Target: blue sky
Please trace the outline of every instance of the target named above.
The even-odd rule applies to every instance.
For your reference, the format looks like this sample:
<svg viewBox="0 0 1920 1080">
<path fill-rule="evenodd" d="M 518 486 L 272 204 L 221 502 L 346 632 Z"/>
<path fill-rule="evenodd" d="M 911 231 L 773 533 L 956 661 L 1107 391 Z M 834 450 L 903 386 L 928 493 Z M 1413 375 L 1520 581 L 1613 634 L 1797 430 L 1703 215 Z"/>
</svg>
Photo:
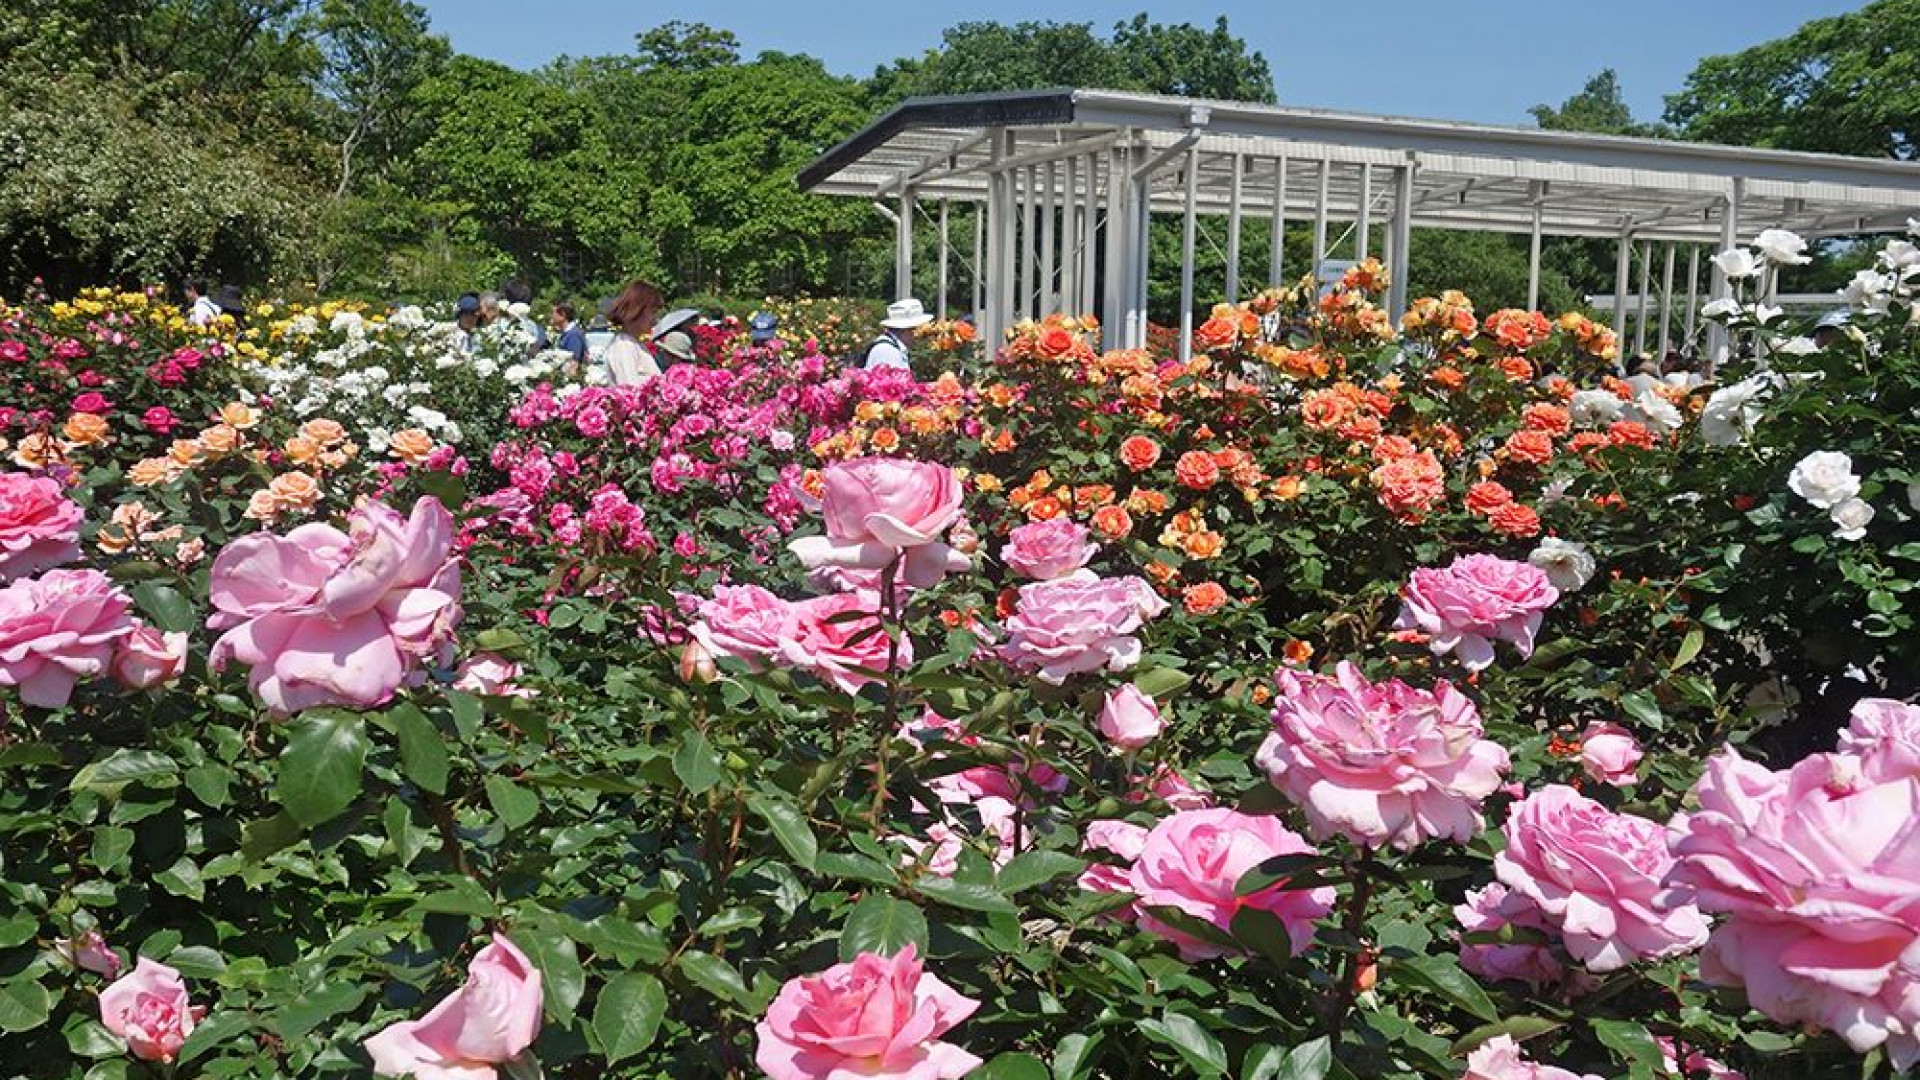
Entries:
<svg viewBox="0 0 1920 1080">
<path fill-rule="evenodd" d="M 765 48 L 813 54 L 841 74 L 866 75 L 878 64 L 934 46 L 943 27 L 964 19 L 1092 22 L 1100 30 L 1143 9 L 1159 21 L 1210 24 L 1219 13 L 1273 66 L 1280 99 L 1289 104 L 1492 123 L 1526 124 L 1529 105 L 1564 101 L 1599 69 L 1614 67 L 1638 119 L 1657 119 L 1664 94 L 1676 91 L 1699 57 L 1732 51 L 1786 34 L 1809 19 L 1856 9 L 1860 0 L 1606 0 L 1602 2 L 1483 0 L 1223 0 L 1215 6 L 1077 1 L 1039 5 L 1003 0 L 972 0 L 961 7 L 907 5 L 894 0 L 734 0 L 726 5 L 623 0 L 424 0 L 436 28 L 464 52 L 530 68 L 561 54 L 593 55 L 628 51 L 636 31 L 673 19 L 705 22 L 734 30 L 749 55 Z"/>
</svg>

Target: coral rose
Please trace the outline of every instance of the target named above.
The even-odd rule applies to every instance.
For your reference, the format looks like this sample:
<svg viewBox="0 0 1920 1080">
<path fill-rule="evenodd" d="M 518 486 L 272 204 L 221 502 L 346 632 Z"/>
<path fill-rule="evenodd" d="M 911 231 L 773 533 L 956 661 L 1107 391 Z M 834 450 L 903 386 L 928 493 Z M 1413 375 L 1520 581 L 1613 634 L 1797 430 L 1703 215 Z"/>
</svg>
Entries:
<svg viewBox="0 0 1920 1080">
<path fill-rule="evenodd" d="M 107 674 L 124 640 L 139 625 L 129 617 L 130 599 L 102 573 L 89 569 L 51 569 L 36 578 L 20 578 L 0 588 L 0 685 L 17 687 L 23 703 L 45 708 L 64 707 L 79 679 Z"/>
<path fill-rule="evenodd" d="M 1138 435 L 1128 437 L 1122 442 L 1120 448 L 1120 456 L 1123 463 L 1129 468 L 1135 471 L 1143 471 L 1152 467 L 1159 460 L 1162 451 L 1158 443 L 1149 437 Z"/>
<path fill-rule="evenodd" d="M 1505 486 L 1493 481 L 1484 481 L 1471 486 L 1465 494 L 1464 505 L 1469 512 L 1485 515 L 1513 503 L 1513 496 Z"/>
<path fill-rule="evenodd" d="M 1418 568 L 1402 591 L 1403 607 L 1395 626 L 1425 632 L 1435 655 L 1454 653 L 1468 670 L 1479 671 L 1492 663 L 1494 639 L 1512 642 L 1524 657 L 1531 655 L 1534 639 L 1547 610 L 1560 596 L 1539 567 L 1484 554 L 1461 555 L 1445 568 Z"/>
<path fill-rule="evenodd" d="M 1511 806 L 1503 831 L 1507 844 L 1493 862 L 1500 882 L 1533 904 L 1562 937 L 1568 953 L 1595 973 L 1609 972 L 1641 960 L 1666 957 L 1690 951 L 1707 941 L 1707 924 L 1697 907 L 1682 895 L 1662 894 L 1661 883 L 1675 863 L 1659 824 L 1637 816 L 1614 813 L 1563 785 L 1549 785 Z"/>
<path fill-rule="evenodd" d="M 1554 455 L 1553 437 L 1544 430 L 1525 429 L 1512 433 L 1502 447 L 1509 460 L 1535 465 L 1549 464 Z"/>
<path fill-rule="evenodd" d="M 205 1007 L 192 1005 L 180 972 L 169 966 L 140 956 L 134 969 L 101 992 L 99 1003 L 102 1024 L 111 1033 L 125 1040 L 130 1053 L 138 1059 L 171 1064 L 206 1012 Z"/>
<path fill-rule="evenodd" d="M 1009 542 L 1001 549 L 1001 558 L 1009 568 L 1022 576 L 1035 580 L 1047 580 L 1065 576 L 1084 567 L 1099 550 L 1098 545 L 1091 542 L 1088 528 L 1067 519 L 1030 523 L 1014 528 L 1008 535 Z"/>
<path fill-rule="evenodd" d="M 1519 503 L 1508 503 L 1492 511 L 1488 516 L 1488 522 L 1493 530 L 1503 535 L 1522 538 L 1537 536 L 1541 530 L 1541 522 L 1537 512 L 1530 507 Z"/>
<path fill-rule="evenodd" d="M 1445 497 L 1444 473 L 1437 459 L 1430 450 L 1421 452 L 1381 464 L 1369 476 L 1382 505 L 1397 517 L 1415 523 Z"/>
<path fill-rule="evenodd" d="M 16 472 L 0 472 L 0 583 L 22 577 L 77 559 L 80 553 L 77 542 L 84 513 L 80 505 L 67 498 L 61 484 L 53 478 Z"/>
<path fill-rule="evenodd" d="M 1220 469 L 1211 455 L 1203 451 L 1187 451 L 1177 461 L 1175 467 L 1176 478 L 1183 485 L 1196 490 L 1204 490 L 1214 485 L 1220 478 Z"/>
<path fill-rule="evenodd" d="M 1444 837 L 1463 843 L 1481 831 L 1480 803 L 1498 789 L 1509 764 L 1507 751 L 1484 736 L 1480 718 L 1472 702 L 1443 681 L 1423 692 L 1396 679 L 1373 685 L 1352 663 L 1342 662 L 1333 677 L 1281 669 L 1272 713 L 1274 729 L 1257 752 L 1256 761 L 1277 788 L 1305 810 L 1312 833 L 1321 840 L 1340 834 L 1363 846 L 1408 850 L 1427 840 Z"/>
<path fill-rule="evenodd" d="M 1036 671 L 1042 680 L 1059 685 L 1071 674 L 1102 669 L 1122 671 L 1139 662 L 1143 647 L 1135 635 L 1146 621 L 1159 615 L 1168 607 L 1147 582 L 1137 577 L 1102 579 L 1088 575 L 1035 583 L 1020 587 L 1014 612 L 1006 621 L 1008 636 L 1001 653 L 1011 665 Z"/>
<path fill-rule="evenodd" d="M 1131 534 L 1133 527 L 1132 518 L 1125 507 L 1115 505 L 1101 508 L 1094 513 L 1091 519 L 1091 524 L 1094 530 L 1107 539 L 1121 539 Z"/>
<path fill-rule="evenodd" d="M 1229 598 L 1224 588 L 1216 582 L 1208 581 L 1187 586 L 1182 592 L 1183 608 L 1189 615 L 1203 616 L 1211 613 L 1226 605 Z"/>
<path fill-rule="evenodd" d="M 904 554 L 903 578 L 911 587 L 924 588 L 937 584 L 947 573 L 967 569 L 969 561 L 937 538 L 961 517 L 962 487 L 952 470 L 944 465 L 878 457 L 833 463 L 822 473 L 822 504 L 827 536 L 801 538 L 788 547 L 807 568 L 836 567 L 879 570 Z"/>
<path fill-rule="evenodd" d="M 527 1050 L 539 1032 L 542 1013 L 542 974 L 505 935 L 498 934 L 469 963 L 467 982 L 420 1019 L 395 1023 L 364 1042 L 378 1075 L 411 1076 L 424 1080 L 494 1080 L 500 1074 L 493 1066 L 509 1063 Z"/>
<path fill-rule="evenodd" d="M 417 667 L 447 647 L 460 617 L 460 565 L 453 553 L 453 518 L 435 498 L 420 498 L 408 519 L 378 501 L 367 501 L 352 513 L 347 534 L 323 522 L 303 525 L 284 535 L 257 532 L 229 543 L 214 560 L 210 591 L 214 611 L 208 627 L 227 631 L 214 643 L 209 660 L 216 670 L 235 660 L 247 666 L 253 693 L 278 716 L 326 705 L 366 708 L 385 703 Z"/>
<path fill-rule="evenodd" d="M 1173 907 L 1226 931 L 1241 908 L 1269 911 L 1283 923 L 1296 956 L 1312 944 L 1314 921 L 1329 912 L 1336 893 L 1328 886 L 1308 890 L 1286 889 L 1283 881 L 1245 897 L 1236 893 L 1240 878 L 1266 860 L 1283 855 L 1312 853 L 1312 846 L 1273 817 L 1246 815 L 1225 807 L 1179 811 L 1162 820 L 1150 830 L 1130 874 L 1130 889 L 1136 896 L 1140 927 L 1174 943 L 1182 958 L 1190 962 L 1227 955 L 1231 949 L 1180 930 L 1152 915 L 1152 907 Z"/>
<path fill-rule="evenodd" d="M 980 1006 L 925 970 L 914 946 L 910 943 L 890 959 L 868 951 L 816 975 L 787 980 L 757 1026 L 756 1064 L 773 1080 L 958 1080 L 982 1064 L 981 1059 L 941 1039 Z"/>
</svg>

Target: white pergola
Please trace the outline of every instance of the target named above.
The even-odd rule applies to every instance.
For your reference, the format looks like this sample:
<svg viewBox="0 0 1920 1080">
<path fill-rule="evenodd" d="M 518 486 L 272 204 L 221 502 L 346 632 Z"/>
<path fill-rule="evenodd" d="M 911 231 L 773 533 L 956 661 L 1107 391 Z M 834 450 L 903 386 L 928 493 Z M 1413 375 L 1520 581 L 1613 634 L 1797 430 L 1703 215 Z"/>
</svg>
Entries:
<svg viewBox="0 0 1920 1080">
<path fill-rule="evenodd" d="M 1405 308 L 1410 229 L 1417 227 L 1503 232 L 1530 236 L 1529 306 L 1538 307 L 1542 236 L 1602 237 L 1617 241 L 1614 328 L 1624 346 L 1645 352 L 1651 315 L 1663 346 L 1678 315 L 1692 339 L 1704 253 L 1711 297 L 1726 295 L 1727 283 L 1709 261 L 1713 253 L 1775 226 L 1812 238 L 1902 230 L 1920 211 L 1920 165 L 1885 160 L 1460 123 L 1081 89 L 909 99 L 812 163 L 797 178 L 802 190 L 871 200 L 896 226 L 896 292 L 911 293 L 916 218 L 938 227 L 938 307 L 947 315 L 952 204 L 973 208 L 972 258 L 973 314 L 987 341 L 996 341 L 1013 322 L 1057 312 L 1099 314 L 1108 348 L 1137 347 L 1145 342 L 1149 222 L 1155 213 L 1183 217 L 1181 349 L 1191 340 L 1197 216 L 1218 215 L 1226 220 L 1224 297 L 1239 299 L 1242 223 L 1249 214 L 1271 220 L 1268 284 L 1280 284 L 1286 222 L 1312 222 L 1311 267 L 1320 268 L 1330 256 L 1382 258 L 1391 272 L 1390 310 L 1396 318 Z M 1659 304 L 1626 302 L 1638 255 L 1638 296 L 1659 295 Z M 1676 263 L 1686 267 L 1683 310 L 1675 286 Z M 1717 327 L 1709 327 L 1708 356 L 1722 350 Z M 1629 313 L 1638 310 L 1638 327 L 1629 341 Z"/>
</svg>

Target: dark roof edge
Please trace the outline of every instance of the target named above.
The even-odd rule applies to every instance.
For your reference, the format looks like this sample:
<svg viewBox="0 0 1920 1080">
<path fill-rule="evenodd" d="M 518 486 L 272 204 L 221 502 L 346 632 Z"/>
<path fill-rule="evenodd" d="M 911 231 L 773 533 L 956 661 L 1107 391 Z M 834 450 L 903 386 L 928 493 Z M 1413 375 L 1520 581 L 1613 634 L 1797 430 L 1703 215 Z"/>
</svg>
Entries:
<svg viewBox="0 0 1920 1080">
<path fill-rule="evenodd" d="M 810 191 L 903 129 L 941 126 L 982 127 L 1061 123 L 1073 120 L 1076 90 L 1063 88 L 1046 90 L 908 98 L 863 129 L 825 152 L 798 174 L 797 185 L 801 191 Z"/>
</svg>

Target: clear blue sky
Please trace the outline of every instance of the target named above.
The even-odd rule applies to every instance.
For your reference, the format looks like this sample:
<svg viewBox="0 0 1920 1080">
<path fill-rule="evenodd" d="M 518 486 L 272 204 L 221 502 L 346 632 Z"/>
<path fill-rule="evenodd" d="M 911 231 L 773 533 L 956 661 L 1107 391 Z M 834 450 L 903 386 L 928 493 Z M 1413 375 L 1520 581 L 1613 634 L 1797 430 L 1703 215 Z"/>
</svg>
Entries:
<svg viewBox="0 0 1920 1080">
<path fill-rule="evenodd" d="M 1265 54 L 1274 70 L 1279 97 L 1288 104 L 1491 123 L 1526 124 L 1529 105 L 1561 102 L 1601 68 L 1615 68 L 1637 119 L 1658 119 L 1663 95 L 1677 90 L 1697 59 L 1783 36 L 1807 20 L 1858 8 L 1864 0 L 1409 0 L 1224 0 L 1216 6 L 1077 1 L 1040 5 L 1002 0 L 973 0 L 960 6 L 912 5 L 891 0 L 735 0 L 723 6 L 643 0 L 424 0 L 436 28 L 463 52 L 531 68 L 562 54 L 595 55 L 630 51 L 635 32 L 671 20 L 702 21 L 735 31 L 748 55 L 769 49 L 818 55 L 836 73 L 865 76 L 879 64 L 933 47 L 943 27 L 962 20 L 1091 22 L 1101 31 L 1143 9 L 1158 21 L 1209 24 L 1224 13 L 1235 32 Z"/>
</svg>

